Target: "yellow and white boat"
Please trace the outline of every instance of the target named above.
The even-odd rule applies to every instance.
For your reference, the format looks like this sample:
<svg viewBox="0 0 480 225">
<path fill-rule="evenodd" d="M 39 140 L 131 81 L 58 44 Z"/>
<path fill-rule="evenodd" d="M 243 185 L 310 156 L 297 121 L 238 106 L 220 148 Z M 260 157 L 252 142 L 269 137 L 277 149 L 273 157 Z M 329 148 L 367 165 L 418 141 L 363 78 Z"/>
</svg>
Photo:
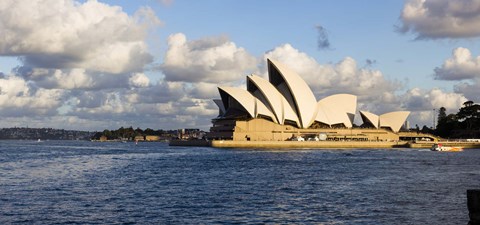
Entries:
<svg viewBox="0 0 480 225">
<path fill-rule="evenodd" d="M 438 143 L 439 144 L 433 144 L 431 148 L 432 151 L 441 151 L 456 152 L 463 151 L 463 147 L 444 146 L 442 144 Z"/>
</svg>

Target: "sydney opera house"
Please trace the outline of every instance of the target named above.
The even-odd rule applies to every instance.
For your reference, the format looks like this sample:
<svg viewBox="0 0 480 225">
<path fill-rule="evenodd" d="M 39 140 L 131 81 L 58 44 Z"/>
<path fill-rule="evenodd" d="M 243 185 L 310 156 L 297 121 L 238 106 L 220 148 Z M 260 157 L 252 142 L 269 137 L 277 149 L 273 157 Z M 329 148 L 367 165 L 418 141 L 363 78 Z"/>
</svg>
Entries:
<svg viewBox="0 0 480 225">
<path fill-rule="evenodd" d="M 354 125 L 354 118 L 357 112 L 357 96 L 349 94 L 336 94 L 317 100 L 307 83 L 296 73 L 284 65 L 268 58 L 268 81 L 257 75 L 247 75 L 246 89 L 231 87 L 218 87 L 221 99 L 214 100 L 219 109 L 219 115 L 212 120 L 213 125 L 208 135 L 209 139 L 220 140 L 253 141 L 282 141 L 295 139 L 301 137 L 306 140 L 331 140 L 374 141 L 398 140 L 402 139 L 401 130 L 410 112 L 406 111 L 399 111 L 387 113 L 380 115 L 365 111 L 359 111 L 363 124 L 358 127 Z"/>
</svg>

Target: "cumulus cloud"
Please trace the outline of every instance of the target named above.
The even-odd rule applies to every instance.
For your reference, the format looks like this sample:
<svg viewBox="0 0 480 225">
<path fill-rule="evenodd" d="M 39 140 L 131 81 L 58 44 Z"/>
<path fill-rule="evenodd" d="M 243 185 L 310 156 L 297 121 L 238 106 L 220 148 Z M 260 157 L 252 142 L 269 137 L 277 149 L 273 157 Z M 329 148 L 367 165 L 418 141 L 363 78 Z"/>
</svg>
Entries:
<svg viewBox="0 0 480 225">
<path fill-rule="evenodd" d="M 172 82 L 161 80 L 155 84 L 147 87 L 134 90 L 125 93 L 126 99 L 127 97 L 128 102 L 137 103 L 167 103 L 171 101 L 177 101 L 182 98 L 186 95 L 188 91 L 185 83 L 179 82 Z"/>
<path fill-rule="evenodd" d="M 396 96 L 398 103 L 397 108 L 391 106 L 395 105 L 389 105 L 390 109 L 389 111 L 398 110 L 409 110 L 411 113 L 408 119 L 411 125 L 417 124 L 421 127 L 423 125 L 431 126 L 434 116 L 436 119 L 439 108 L 444 107 L 447 109 L 447 113 L 456 113 L 462 105 L 468 99 L 461 93 L 457 93 L 449 92 L 436 88 L 428 90 L 417 88 L 408 89 L 405 93 Z"/>
<path fill-rule="evenodd" d="M 62 69 L 67 68 L 82 68 L 94 71 L 109 73 L 120 73 L 138 71 L 142 70 L 143 66 L 152 61 L 152 56 L 148 53 L 146 44 L 143 40 L 146 35 L 146 25 L 138 23 L 138 18 L 147 17 L 149 22 L 154 17 L 148 9 L 143 9 L 138 13 L 136 18 L 129 16 L 116 6 L 111 6 L 92 0 L 80 4 L 70 0 L 59 1 L 55 0 L 41 0 L 23 1 L 7 0 L 0 3 L 0 29 L 2 33 L 0 40 L 0 55 L 21 57 L 25 64 L 33 67 Z"/>
<path fill-rule="evenodd" d="M 85 91 L 81 90 L 83 91 L 75 91 L 71 93 L 72 99 L 66 104 L 72 104 L 72 108 L 74 109 L 81 108 L 94 108 L 101 107 L 107 99 L 107 96 L 105 92 L 101 91 Z"/>
<path fill-rule="evenodd" d="M 193 85 L 192 86 L 188 94 L 191 96 L 195 96 L 196 98 L 205 99 L 211 99 L 218 98 L 218 91 L 217 86 L 218 88 L 219 84 L 209 83 L 200 82 Z"/>
<path fill-rule="evenodd" d="M 50 127 L 64 127 L 72 125 L 74 128 L 85 127 L 85 121 L 98 121 L 90 127 L 118 124 L 122 121 L 143 120 L 144 115 L 137 114 L 136 104 L 144 104 L 141 97 L 138 101 L 130 101 L 136 94 L 144 97 L 151 85 L 148 77 L 143 73 L 145 66 L 153 61 L 153 57 L 148 51 L 146 40 L 149 31 L 162 23 L 156 16 L 153 10 L 147 7 L 141 7 L 132 16 L 125 13 L 121 7 L 109 5 L 92 0 L 79 2 L 72 0 L 43 0 L 21 1 L 8 0 L 0 2 L 0 56 L 17 57 L 21 64 L 9 74 L 0 74 L 0 113 L 3 117 L 4 124 L 11 124 L 15 126 L 45 124 Z M 10 121 L 18 121 L 18 125 Z M 174 94 L 171 100 L 176 100 Z"/>
<path fill-rule="evenodd" d="M 465 0 L 461 1 L 439 0 L 408 0 L 405 4 L 400 17 L 402 24 L 398 29 L 401 32 L 406 33 L 410 32 L 415 34 L 418 39 L 462 38 L 479 37 L 480 35 L 480 0 Z"/>
<path fill-rule="evenodd" d="M 53 115 L 57 113 L 56 109 L 62 104 L 61 100 L 65 93 L 61 90 L 55 90 L 39 89 L 33 86 L 20 77 L 14 76 L 7 76 L 0 79 L 0 114 L 3 116 L 44 116 Z"/>
<path fill-rule="evenodd" d="M 52 89 L 59 89 L 72 90 L 76 89 L 91 90 L 97 90 L 113 88 L 124 88 L 133 85 L 132 80 L 140 73 L 116 74 L 118 75 L 107 74 L 89 71 L 83 68 L 63 69 L 64 70 L 56 69 L 33 68 L 28 66 L 21 66 L 14 69 L 14 73 L 19 76 L 20 76 L 29 81 L 35 82 L 36 85 L 41 88 Z"/>
<path fill-rule="evenodd" d="M 129 84 L 133 87 L 145 87 L 149 86 L 150 81 L 148 77 L 145 74 L 141 73 L 137 73 L 133 74 L 129 79 Z"/>
<path fill-rule="evenodd" d="M 3 124 L 21 125 L 13 122 L 43 126 L 95 129 L 115 129 L 121 126 L 134 126 L 158 128 L 199 127 L 206 129 L 219 111 L 211 99 L 219 97 L 216 87 L 220 85 L 237 86 L 245 82 L 245 76 L 253 72 L 266 74 L 265 61 L 260 62 L 243 48 L 237 45 L 226 36 L 208 37 L 190 41 L 182 32 L 169 36 L 164 60 L 159 69 L 163 76 L 155 81 L 145 75 L 144 68 L 152 62 L 153 58 L 149 52 L 145 40 L 151 27 L 163 24 L 149 7 L 140 8 L 134 15 L 129 15 L 116 6 L 112 6 L 92 0 L 78 2 L 71 0 L 42 0 L 22 1 L 6 0 L 0 2 L 0 56 L 18 57 L 22 63 L 10 74 L 0 74 L 0 115 L 10 120 Z M 461 94 L 451 96 L 447 93 L 416 90 L 404 95 L 396 94 L 404 87 L 402 82 L 386 79 L 380 71 L 369 68 L 361 68 L 355 59 L 348 56 L 336 63 L 320 64 L 313 58 L 285 43 L 258 58 L 272 58 L 282 62 L 298 72 L 309 84 L 319 99 L 328 95 L 340 93 L 351 93 L 359 96 L 359 107 L 372 108 L 372 112 L 380 112 L 371 105 L 379 105 L 386 109 L 415 109 L 430 108 L 435 99 L 447 98 L 450 103 L 460 98 Z M 317 26 L 319 33 L 319 47 L 330 47 L 326 29 Z"/>
<path fill-rule="evenodd" d="M 257 70 L 257 59 L 242 48 L 237 46 L 225 36 L 206 37 L 195 40 L 188 40 L 184 34 L 179 33 L 168 36 L 168 48 L 165 55 L 163 64 L 159 68 L 164 75 L 164 79 L 153 85 L 129 93 L 126 98 L 130 101 L 136 103 L 136 110 L 147 113 L 158 112 L 160 117 L 170 116 L 172 120 L 167 123 L 176 122 L 180 124 L 201 126 L 206 127 L 210 126 L 210 120 L 218 114 L 218 109 L 211 99 L 219 98 L 217 87 L 221 85 L 235 86 L 245 82 L 245 76 Z"/>
<path fill-rule="evenodd" d="M 417 88 L 412 88 L 403 92 L 398 92 L 397 94 L 391 93 L 385 93 L 370 102 L 359 99 L 358 106 L 358 110 L 370 111 L 377 114 L 381 114 L 394 111 L 407 110 L 411 112 L 407 120 L 408 120 L 411 126 L 418 124 L 420 127 L 424 125 L 431 126 L 433 119 L 433 115 L 436 119 L 433 109 L 438 109 L 441 107 L 445 107 L 448 113 L 453 113 L 458 112 L 458 110 L 467 99 L 463 94 L 459 93 L 446 92 L 446 91 L 436 88 L 428 90 Z M 355 124 L 361 124 L 362 122 L 358 114 L 355 119 Z"/>
<path fill-rule="evenodd" d="M 475 101 L 476 102 L 480 101 L 480 97 L 478 95 L 478 91 L 480 88 L 480 56 L 473 57 L 469 49 L 460 47 L 453 50 L 451 57 L 445 60 L 445 61 L 441 66 L 434 69 L 434 75 L 435 79 L 441 80 L 456 81 L 462 81 L 454 85 L 454 91 L 465 96 L 469 100 Z"/>
<path fill-rule="evenodd" d="M 168 41 L 168 48 L 161 69 L 165 75 L 166 80 L 171 81 L 196 82 L 203 82 L 216 83 L 236 81 L 242 78 L 247 73 L 256 69 L 256 59 L 248 53 L 245 49 L 238 47 L 232 42 L 225 37 L 206 38 L 194 41 L 188 41 L 185 35 L 180 33 L 169 36 Z"/>
<path fill-rule="evenodd" d="M 473 57 L 469 49 L 460 47 L 453 50 L 452 57 L 446 60 L 441 67 L 435 68 L 435 78 L 441 80 L 456 80 L 471 79 L 476 77 L 480 78 L 480 56 Z"/>
<path fill-rule="evenodd" d="M 459 83 L 454 86 L 454 89 L 456 93 L 461 93 L 465 95 L 468 99 L 469 100 L 476 102 L 480 102 L 480 97 L 479 93 L 480 87 L 480 78 L 478 77 L 469 82 L 463 82 Z"/>
<path fill-rule="evenodd" d="M 450 110 L 458 110 L 465 101 L 467 101 L 467 98 L 461 94 L 457 93 L 453 93 L 445 92 L 437 88 L 432 89 L 428 91 L 417 88 L 414 88 L 409 90 L 406 94 L 402 96 L 403 101 L 408 109 L 414 111 L 421 111 L 426 109 L 430 109 L 444 107 Z"/>
<path fill-rule="evenodd" d="M 391 81 L 386 79 L 380 71 L 376 70 L 366 69 L 357 67 L 357 61 L 350 57 L 345 58 L 339 62 L 334 64 L 320 64 L 314 59 L 306 54 L 294 48 L 289 44 L 284 44 L 268 52 L 264 55 L 264 59 L 269 58 L 275 59 L 285 64 L 298 73 L 301 77 L 305 79 L 312 89 L 318 98 L 333 94 L 342 93 L 349 93 L 359 95 L 360 97 L 375 96 L 380 96 L 384 94 L 393 92 L 403 87 L 402 83 L 398 81 Z"/>
</svg>

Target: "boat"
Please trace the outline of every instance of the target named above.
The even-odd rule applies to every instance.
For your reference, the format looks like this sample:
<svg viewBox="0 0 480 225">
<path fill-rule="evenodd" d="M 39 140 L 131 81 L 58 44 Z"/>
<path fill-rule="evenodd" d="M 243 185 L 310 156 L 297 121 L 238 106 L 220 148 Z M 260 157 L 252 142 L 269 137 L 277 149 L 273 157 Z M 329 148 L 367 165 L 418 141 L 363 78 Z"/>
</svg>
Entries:
<svg viewBox="0 0 480 225">
<path fill-rule="evenodd" d="M 440 143 L 436 144 L 433 144 L 431 148 L 432 151 L 441 151 L 456 152 L 463 151 L 463 147 L 461 147 L 455 146 L 457 147 L 444 146 Z"/>
</svg>

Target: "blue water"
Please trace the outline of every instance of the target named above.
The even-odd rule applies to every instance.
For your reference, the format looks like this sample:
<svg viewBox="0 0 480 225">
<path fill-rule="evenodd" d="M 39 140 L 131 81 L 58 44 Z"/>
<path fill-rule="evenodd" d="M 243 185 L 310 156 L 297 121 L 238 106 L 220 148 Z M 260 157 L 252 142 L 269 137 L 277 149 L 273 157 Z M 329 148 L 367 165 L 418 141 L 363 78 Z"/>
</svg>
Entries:
<svg viewBox="0 0 480 225">
<path fill-rule="evenodd" d="M 468 214 L 465 190 L 480 187 L 480 150 L 468 150 L 452 153 L 411 149 L 389 150 L 301 150 L 289 151 L 171 147 L 163 143 L 111 143 L 64 141 L 29 142 L 25 141 L 0 141 L 0 224 L 18 223 L 35 224 L 124 224 L 137 223 L 142 224 L 257 223 L 366 224 L 468 224 Z"/>
</svg>

